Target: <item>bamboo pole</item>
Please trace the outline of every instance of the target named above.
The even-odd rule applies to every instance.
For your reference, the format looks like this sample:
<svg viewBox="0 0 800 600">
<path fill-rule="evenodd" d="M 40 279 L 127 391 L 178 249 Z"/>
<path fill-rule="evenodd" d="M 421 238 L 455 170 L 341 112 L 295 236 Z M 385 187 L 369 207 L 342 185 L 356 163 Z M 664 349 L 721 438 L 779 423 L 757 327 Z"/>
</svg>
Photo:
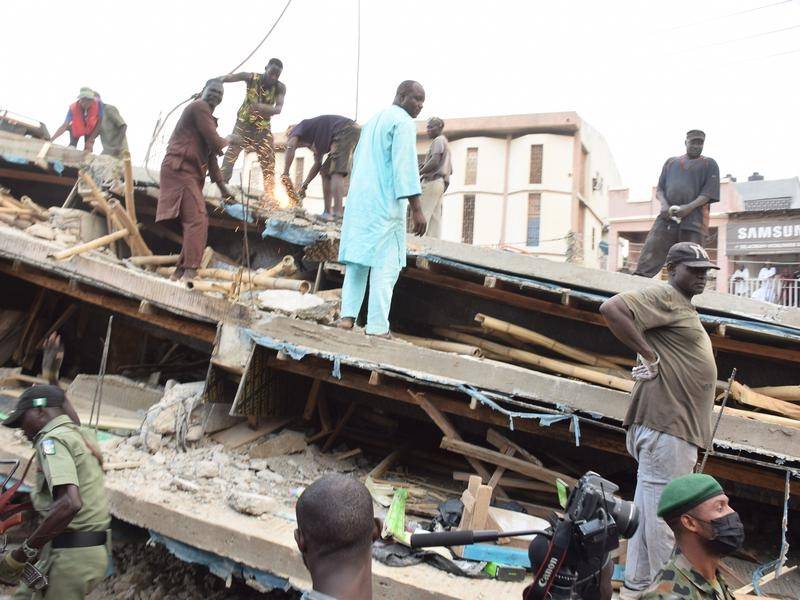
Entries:
<svg viewBox="0 0 800 600">
<path fill-rule="evenodd" d="M 297 270 L 296 262 L 292 256 L 288 255 L 275 265 L 263 271 L 262 275 L 269 277 L 287 276 L 294 274 Z"/>
<path fill-rule="evenodd" d="M 457 332 L 444 328 L 434 328 L 435 334 L 464 343 L 474 345 L 491 354 L 527 364 L 600 385 L 628 392 L 632 390 L 634 382 L 611 375 L 605 375 L 583 367 L 544 357 L 527 351 L 511 348 L 470 335 Z"/>
<path fill-rule="evenodd" d="M 34 215 L 34 211 L 30 209 L 4 206 L 0 208 L 0 213 L 5 214 L 9 214 L 17 216 L 28 217 Z"/>
<path fill-rule="evenodd" d="M 170 255 L 135 256 L 129 259 L 131 263 L 139 266 L 176 265 L 181 255 L 175 254 Z"/>
<path fill-rule="evenodd" d="M 130 154 L 128 151 L 124 151 L 122 157 L 124 176 L 124 189 L 125 205 L 126 211 L 132 223 L 136 223 L 137 221 L 133 184 L 133 179 L 132 166 Z"/>
<path fill-rule="evenodd" d="M 77 245 L 54 254 L 51 256 L 57 260 L 64 260 L 73 256 L 107 245 L 125 237 L 129 234 L 125 228 L 82 244 Z"/>
<path fill-rule="evenodd" d="M 786 386 L 774 386 L 750 388 L 755 392 L 780 400 L 791 402 L 800 402 L 800 385 L 790 385 Z"/>
<path fill-rule="evenodd" d="M 497 331 L 511 335 L 516 338 L 540 346 L 584 364 L 621 370 L 617 364 L 593 354 L 565 344 L 539 333 L 483 314 L 477 314 L 475 318 L 486 330 Z"/>
<path fill-rule="evenodd" d="M 738 409 L 727 406 L 725 408 L 725 414 L 737 416 L 770 424 L 779 425 L 796 429 L 800 429 L 800 421 L 790 418 L 764 413 L 758 413 L 753 411 Z M 717 414 L 721 409 L 721 407 L 715 405 L 713 410 Z"/>
<path fill-rule="evenodd" d="M 47 210 L 44 209 L 35 202 L 28 196 L 22 196 L 21 201 L 22 205 L 26 208 L 32 211 L 35 216 L 40 220 L 46 221 L 49 220 L 49 216 Z"/>
<path fill-rule="evenodd" d="M 203 292 L 218 292 L 228 294 L 233 286 L 233 282 L 206 281 L 200 280 L 191 280 L 186 282 L 188 288 Z"/>
<path fill-rule="evenodd" d="M 483 353 L 481 349 L 475 346 L 458 343 L 420 337 L 403 334 L 393 333 L 394 337 L 407 341 L 415 345 L 441 351 L 477 357 L 482 357 Z"/>
<path fill-rule="evenodd" d="M 244 275 L 242 282 L 242 289 L 279 289 L 297 291 L 303 294 L 307 294 L 311 286 L 310 282 L 303 280 L 297 280 L 282 278 L 269 278 L 259 275 L 248 278 Z M 206 282 L 209 283 L 219 283 L 227 293 L 236 282 L 237 271 L 229 271 L 222 269 L 198 269 L 197 274 L 200 279 L 219 279 L 224 280 L 219 282 Z M 201 286 L 197 286 L 198 280 L 187 281 L 187 287 L 194 289 Z"/>
<path fill-rule="evenodd" d="M 800 419 L 800 406 L 759 393 L 751 389 L 746 386 L 734 381 L 731 387 L 731 396 L 736 400 L 741 403 L 771 411 L 789 417 L 796 419 Z"/>
</svg>

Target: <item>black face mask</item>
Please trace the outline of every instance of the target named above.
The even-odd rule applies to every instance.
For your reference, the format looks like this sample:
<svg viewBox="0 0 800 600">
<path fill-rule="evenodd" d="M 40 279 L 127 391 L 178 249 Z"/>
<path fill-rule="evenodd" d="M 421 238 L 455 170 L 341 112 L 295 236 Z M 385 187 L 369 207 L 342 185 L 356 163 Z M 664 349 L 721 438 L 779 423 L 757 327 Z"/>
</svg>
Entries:
<svg viewBox="0 0 800 600">
<path fill-rule="evenodd" d="M 739 550 L 743 545 L 745 538 L 744 528 L 738 513 L 734 512 L 710 521 L 706 521 L 696 518 L 696 520 L 709 524 L 712 529 L 712 536 L 710 540 L 705 540 L 708 547 L 712 552 L 721 556 L 727 556 Z"/>
</svg>

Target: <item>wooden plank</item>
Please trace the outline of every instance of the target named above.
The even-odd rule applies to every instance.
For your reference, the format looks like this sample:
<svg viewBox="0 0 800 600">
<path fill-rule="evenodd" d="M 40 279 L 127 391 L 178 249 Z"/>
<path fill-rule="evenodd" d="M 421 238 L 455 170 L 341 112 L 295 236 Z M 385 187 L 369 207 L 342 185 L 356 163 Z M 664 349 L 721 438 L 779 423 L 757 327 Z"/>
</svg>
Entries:
<svg viewBox="0 0 800 600">
<path fill-rule="evenodd" d="M 536 481 L 531 481 L 527 479 L 511 477 L 504 475 L 499 479 L 499 484 L 507 488 L 519 489 L 537 492 L 557 493 L 555 489 L 552 485 Z M 473 474 L 462 471 L 453 471 L 453 479 L 456 481 L 468 481 Z M 504 467 L 498 467 L 498 469 L 502 468 L 505 471 Z"/>
<path fill-rule="evenodd" d="M 398 449 L 393 451 L 377 464 L 370 472 L 367 476 L 374 480 L 382 478 L 389 469 L 397 462 L 404 450 L 405 449 Z"/>
<path fill-rule="evenodd" d="M 443 437 L 439 447 L 453 452 L 504 467 L 537 480 L 555 485 L 556 479 L 562 479 L 571 487 L 576 484 L 577 480 L 564 474 L 534 465 L 526 461 L 517 458 L 506 456 L 504 454 L 449 437 Z"/>
<path fill-rule="evenodd" d="M 505 468 L 501 466 L 497 466 L 491 476 L 487 484 L 489 486 L 493 489 L 497 486 L 500 480 L 505 472 Z M 509 456 L 513 456 L 515 452 L 515 449 L 509 445 L 500 450 L 504 455 Z"/>
<path fill-rule="evenodd" d="M 14 361 L 18 363 L 23 359 L 24 354 L 24 350 L 26 346 L 26 341 L 31 331 L 32 326 L 41 308 L 45 295 L 45 289 L 39 289 L 37 293 L 32 307 L 28 315 L 22 334 L 20 338 L 20 342 L 14 352 L 13 357 Z M 21 272 L 18 270 L 14 271 L 14 273 Z"/>
<path fill-rule="evenodd" d="M 343 429 L 352 416 L 357 406 L 356 402 L 351 402 L 348 406 L 345 412 L 328 438 L 322 448 L 322 452 L 326 452 L 331 449 L 341 433 Z"/>
<path fill-rule="evenodd" d="M 417 401 L 419 405 L 434 422 L 444 434 L 446 437 L 461 441 L 461 438 L 457 431 L 444 414 L 440 411 L 426 398 L 424 394 L 418 394 L 408 389 L 408 394 Z M 478 461 L 471 457 L 466 456 L 467 461 L 483 481 L 489 482 L 491 474 L 487 468 Z M 497 493 L 500 498 L 508 498 L 507 494 L 501 488 L 497 488 Z"/>
<path fill-rule="evenodd" d="M 542 468 L 543 463 L 536 457 L 518 444 L 509 439 L 504 436 L 494 428 L 489 428 L 487 431 L 487 441 L 501 451 L 505 447 L 510 447 L 514 449 L 516 453 L 523 457 L 530 462 Z"/>
<path fill-rule="evenodd" d="M 754 586 L 751 583 L 733 591 L 737 598 L 741 597 L 741 595 L 748 594 L 754 590 Z M 772 571 L 764 576 L 759 580 L 759 587 L 775 579 L 776 577 L 776 571 Z M 796 570 L 799 565 L 795 565 L 784 569 L 781 572 L 781 577 Z"/>
<path fill-rule="evenodd" d="M 322 382 L 318 379 L 314 379 L 312 382 L 311 388 L 309 392 L 303 414 L 303 419 L 306 421 L 310 421 L 316 411 L 319 395 L 322 388 Z"/>
<path fill-rule="evenodd" d="M 293 418 L 280 417 L 270 419 L 262 423 L 258 429 L 253 430 L 247 422 L 242 422 L 230 428 L 216 433 L 211 436 L 213 440 L 224 445 L 228 449 L 235 449 L 276 431 L 282 428 L 289 423 Z"/>
</svg>

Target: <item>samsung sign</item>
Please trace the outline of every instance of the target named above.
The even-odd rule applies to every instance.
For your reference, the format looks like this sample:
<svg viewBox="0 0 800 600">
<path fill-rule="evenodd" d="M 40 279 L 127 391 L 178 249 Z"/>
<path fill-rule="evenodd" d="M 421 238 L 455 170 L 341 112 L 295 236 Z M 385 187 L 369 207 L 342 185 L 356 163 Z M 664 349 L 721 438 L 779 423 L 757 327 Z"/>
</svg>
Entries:
<svg viewBox="0 0 800 600">
<path fill-rule="evenodd" d="M 747 254 L 800 253 L 800 217 L 776 217 L 772 219 L 730 221 L 727 225 L 727 255 Z"/>
</svg>

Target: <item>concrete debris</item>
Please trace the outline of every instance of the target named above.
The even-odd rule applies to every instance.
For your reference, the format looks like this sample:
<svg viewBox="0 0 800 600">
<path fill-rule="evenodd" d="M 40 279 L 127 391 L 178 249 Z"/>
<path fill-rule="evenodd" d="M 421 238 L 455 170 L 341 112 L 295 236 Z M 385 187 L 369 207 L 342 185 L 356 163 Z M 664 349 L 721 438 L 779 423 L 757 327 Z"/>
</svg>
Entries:
<svg viewBox="0 0 800 600">
<path fill-rule="evenodd" d="M 278 505 L 274 498 L 257 494 L 236 491 L 229 495 L 228 500 L 229 505 L 237 511 L 248 515 L 258 516 L 275 511 Z"/>
<path fill-rule="evenodd" d="M 264 459 L 278 456 L 298 453 L 304 451 L 307 447 L 304 434 L 295 431 L 287 430 L 278 434 L 255 446 L 250 452 L 250 457 Z"/>
<path fill-rule="evenodd" d="M 162 399 L 148 409 L 141 431 L 141 435 L 147 448 L 156 453 L 160 447 L 160 437 L 164 435 L 174 435 L 179 431 L 183 431 L 186 441 L 198 441 L 202 436 L 202 416 L 200 412 L 192 414 L 196 407 L 200 404 L 205 383 L 200 381 L 183 384 L 168 385 Z M 159 441 L 150 441 L 151 436 Z"/>
<path fill-rule="evenodd" d="M 38 238 L 49 240 L 56 240 L 56 231 L 51 226 L 41 223 L 35 223 L 25 229 L 25 232 Z"/>
</svg>

